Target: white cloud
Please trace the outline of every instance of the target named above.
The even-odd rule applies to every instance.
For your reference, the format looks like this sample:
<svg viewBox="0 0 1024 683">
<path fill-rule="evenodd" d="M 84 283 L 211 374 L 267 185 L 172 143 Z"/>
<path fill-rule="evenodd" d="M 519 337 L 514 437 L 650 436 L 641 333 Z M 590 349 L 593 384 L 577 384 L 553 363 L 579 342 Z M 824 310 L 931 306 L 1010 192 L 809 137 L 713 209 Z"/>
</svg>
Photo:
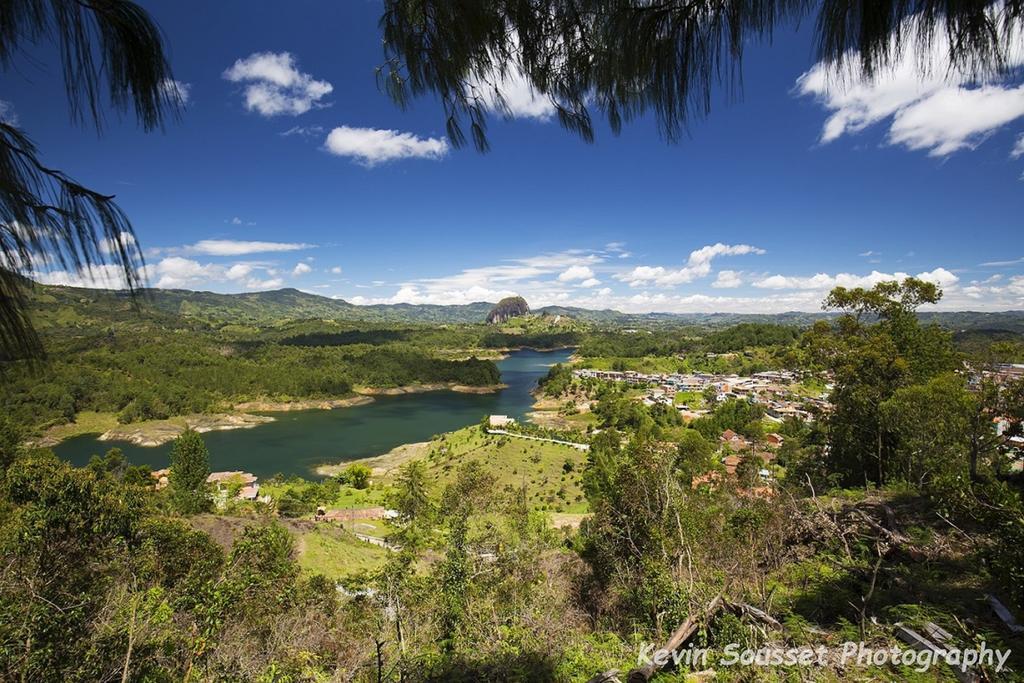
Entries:
<svg viewBox="0 0 1024 683">
<path fill-rule="evenodd" d="M 650 284 L 661 287 L 670 287 L 680 284 L 687 283 L 710 274 L 712 261 L 717 257 L 767 253 L 763 249 L 746 244 L 730 245 L 717 243 L 713 245 L 708 245 L 691 252 L 685 266 L 675 270 L 665 268 L 661 266 L 639 266 L 625 273 L 614 276 L 634 288 Z"/>
<path fill-rule="evenodd" d="M 820 311 L 821 303 L 830 288 L 837 285 L 870 287 L 881 281 L 906 278 L 908 273 L 822 274 L 810 276 L 773 275 L 754 281 L 763 293 L 749 296 L 727 296 L 697 292 L 674 293 L 666 290 L 625 289 L 623 294 L 610 287 L 583 287 L 590 282 L 560 282 L 557 276 L 574 266 L 587 266 L 594 270 L 611 269 L 614 259 L 607 250 L 589 251 L 569 250 L 509 260 L 499 264 L 466 269 L 451 275 L 397 283 L 392 295 L 374 296 L 341 296 L 356 305 L 405 303 L 416 304 L 463 304 L 480 301 L 496 301 L 504 296 L 521 295 L 535 308 L 556 304 L 597 310 L 612 309 L 627 313 L 689 313 L 698 312 L 775 313 L 789 311 Z M 1004 279 L 993 278 L 963 286 L 956 274 L 945 268 L 938 267 L 915 276 L 939 284 L 944 290 L 943 300 L 933 310 L 1006 310 L 1024 307 L 1024 274 Z M 747 280 L 739 271 L 720 271 L 715 281 L 733 286 L 735 280 Z M 707 250 L 696 250 L 698 263 L 723 250 L 713 246 Z M 373 287 L 388 285 L 374 280 Z"/>
<path fill-rule="evenodd" d="M 278 289 L 282 287 L 284 283 L 282 279 L 276 278 L 264 279 L 266 280 L 252 279 L 246 282 L 246 288 L 250 290 L 269 290 Z"/>
<path fill-rule="evenodd" d="M 101 253 L 109 255 L 118 253 L 120 249 L 116 240 L 104 238 L 99 242 L 99 249 Z M 122 231 L 119 236 L 120 242 L 128 252 L 130 254 L 134 251 L 137 244 L 135 237 L 129 232 Z"/>
<path fill-rule="evenodd" d="M 930 156 L 942 157 L 962 149 L 972 149 L 1000 127 L 1024 115 L 1024 87 L 1014 87 L 998 82 L 977 83 L 971 76 L 952 67 L 949 61 L 949 43 L 944 30 L 937 31 L 930 47 L 922 45 L 912 27 L 903 32 L 909 36 L 892 68 L 870 80 L 863 79 L 857 70 L 858 60 L 851 56 L 839 70 L 825 63 L 818 63 L 797 80 L 796 91 L 799 95 L 813 96 L 831 113 L 822 130 L 821 143 L 828 143 L 844 135 L 857 133 L 874 124 L 891 118 L 887 140 L 889 145 L 900 145 L 913 150 L 926 150 Z M 1010 48 L 1006 65 L 1011 72 L 1024 64 L 1024 43 L 1016 40 Z M 922 71 L 921 65 L 927 65 L 927 72 Z"/>
<path fill-rule="evenodd" d="M 953 88 L 944 89 L 899 111 L 894 117 L 890 130 L 889 139 L 892 144 L 900 144 L 912 150 L 927 150 L 930 156 L 942 157 L 962 149 L 973 149 L 991 133 L 1007 123 L 1024 115 L 1024 86 L 1012 89 L 991 86 L 973 89 Z"/>
<path fill-rule="evenodd" d="M 162 89 L 168 97 L 177 99 L 182 106 L 188 106 L 191 96 L 191 84 L 171 79 L 165 79 L 162 84 Z"/>
<path fill-rule="evenodd" d="M 490 110 L 511 118 L 527 118 L 542 121 L 550 120 L 556 112 L 556 107 L 549 97 L 537 93 L 521 70 L 513 65 L 505 74 L 493 73 L 484 78 L 471 81 L 469 88 L 470 94 L 481 97 Z"/>
<path fill-rule="evenodd" d="M 992 261 L 979 264 L 984 267 L 1002 267 L 1014 265 L 1024 263 L 1024 256 L 1016 259 L 999 261 Z"/>
<path fill-rule="evenodd" d="M 613 268 L 614 259 L 607 250 L 569 250 L 504 261 L 498 264 L 465 269 L 450 275 L 396 283 L 391 295 L 342 297 L 358 305 L 406 303 L 415 304 L 463 304 L 480 301 L 496 301 L 504 296 L 521 295 L 535 308 L 556 304 L 594 309 L 613 309 L 628 313 L 756 312 L 818 311 L 829 288 L 838 285 L 871 286 L 879 281 L 905 278 L 908 273 L 882 273 L 874 271 L 865 275 L 845 273 L 808 276 L 773 275 L 755 280 L 764 294 L 747 296 L 724 296 L 698 292 L 675 293 L 664 290 L 627 289 L 621 294 L 611 287 L 591 286 L 585 281 L 560 282 L 559 275 L 574 266 L 586 266 L 595 271 Z M 962 285 L 957 275 L 944 267 L 918 273 L 919 278 L 935 282 L 943 288 L 944 296 L 936 310 L 1004 310 L 1024 307 L 1024 276 L 1006 280 L 990 280 Z M 694 263 L 703 263 L 730 248 L 712 246 L 695 252 Z M 739 271 L 720 271 L 715 281 L 732 285 L 734 280 L 747 280 Z M 749 247 L 743 253 L 758 253 L 755 247 Z M 388 285 L 374 280 L 374 288 Z"/>
<path fill-rule="evenodd" d="M 216 283 L 233 283 L 236 287 L 239 283 L 249 290 L 261 290 L 281 288 L 284 284 L 284 280 L 276 276 L 276 270 L 263 263 L 255 262 L 243 262 L 230 265 L 211 263 L 203 264 L 192 259 L 175 256 L 163 259 L 151 267 L 148 274 L 151 279 L 155 279 L 154 286 L 158 288 L 187 288 L 206 287 Z M 269 277 L 262 279 L 256 276 L 262 271 Z"/>
<path fill-rule="evenodd" d="M 225 271 L 225 276 L 230 280 L 238 280 L 248 277 L 254 270 L 253 266 L 249 264 L 240 263 L 233 265 Z"/>
<path fill-rule="evenodd" d="M 292 271 L 293 276 L 301 276 L 309 273 L 313 270 L 307 263 L 301 262 L 296 265 Z"/>
<path fill-rule="evenodd" d="M 948 289 L 956 285 L 960 281 L 958 276 L 942 267 L 938 267 L 929 272 L 923 272 L 916 275 L 918 279 L 933 283 L 944 289 Z"/>
<path fill-rule="evenodd" d="M 120 266 L 106 264 L 93 267 L 80 273 L 66 270 L 38 271 L 30 273 L 30 278 L 43 284 L 75 287 L 113 289 L 124 289 L 128 286 L 123 270 Z"/>
<path fill-rule="evenodd" d="M 321 99 L 334 91 L 330 82 L 315 79 L 309 74 L 299 71 L 295 57 L 289 52 L 263 52 L 251 54 L 248 58 L 238 60 L 222 74 L 224 79 L 237 83 L 247 83 L 244 92 L 246 108 L 265 116 L 304 114 L 319 103 Z"/>
<path fill-rule="evenodd" d="M 291 243 L 256 241 L 218 240 L 202 240 L 185 248 L 188 252 L 217 256 L 234 256 L 258 253 L 295 251 L 312 248 L 316 246 L 304 243 Z"/>
<path fill-rule="evenodd" d="M 717 288 L 735 288 L 739 287 L 744 283 L 740 275 L 737 271 L 729 270 L 723 270 L 718 273 L 716 280 L 712 283 L 712 287 Z"/>
<path fill-rule="evenodd" d="M 584 280 L 577 288 L 557 279 L 559 275 L 576 267 L 589 267 L 603 262 L 604 258 L 598 252 L 579 250 L 568 250 L 508 260 L 500 264 L 465 269 L 455 274 L 440 277 L 426 278 L 400 283 L 398 291 L 392 296 L 359 299 L 362 303 L 463 304 L 484 301 L 493 302 L 508 296 L 522 295 L 533 305 L 543 305 L 563 301 L 569 298 L 573 291 L 588 291 L 591 285 Z M 374 286 L 383 284 L 375 281 Z"/>
<path fill-rule="evenodd" d="M 215 264 L 201 264 L 194 260 L 176 256 L 163 259 L 155 265 L 155 274 L 158 278 L 154 286 L 161 288 L 183 288 L 190 285 L 204 282 L 221 277 L 222 268 Z"/>
<path fill-rule="evenodd" d="M 492 63 L 496 66 L 487 73 L 471 77 L 466 85 L 465 91 L 467 96 L 480 99 L 489 110 L 510 118 L 526 118 L 541 121 L 548 121 L 554 116 L 557 110 L 551 98 L 538 92 L 534 89 L 525 75 L 521 64 L 492 54 Z M 519 34 L 513 33 L 510 37 L 510 42 L 514 46 L 513 53 L 519 53 Z"/>
<path fill-rule="evenodd" d="M 286 137 L 290 136 L 313 137 L 318 137 L 324 133 L 324 127 L 317 125 L 312 126 L 294 126 L 280 133 L 281 136 Z"/>
<path fill-rule="evenodd" d="M 601 281 L 595 278 L 591 277 L 579 283 L 578 287 L 585 288 L 591 288 L 601 284 Z"/>
<path fill-rule="evenodd" d="M 343 270 L 340 266 L 335 266 L 330 269 L 330 273 L 339 275 L 342 274 Z"/>
<path fill-rule="evenodd" d="M 206 263 L 182 256 L 175 255 L 166 257 L 145 266 L 140 274 L 148 284 L 157 288 L 195 289 L 206 288 L 219 284 L 235 288 L 242 286 L 249 290 L 278 288 L 284 285 L 284 281 L 272 264 L 266 262 Z M 126 285 L 123 273 L 119 267 L 112 265 L 102 265 L 80 274 L 66 271 L 33 272 L 30 277 L 42 283 L 97 288 L 123 289 Z M 298 277 L 313 270 L 306 263 L 300 262 L 292 273 Z M 264 274 L 265 279 L 260 279 L 259 274 Z"/>
<path fill-rule="evenodd" d="M 766 289 L 811 290 L 822 292 L 838 286 L 853 288 L 859 287 L 868 288 L 885 281 L 900 281 L 910 276 L 905 272 L 885 273 L 873 271 L 865 276 L 846 273 L 831 275 L 822 272 L 812 276 L 788 276 L 777 274 L 753 282 L 754 287 Z M 934 283 L 945 289 L 952 287 L 959 282 L 958 276 L 939 266 L 931 271 L 919 273 L 915 276 L 919 279 Z"/>
<path fill-rule="evenodd" d="M 19 120 L 13 104 L 4 100 L 0 100 L 0 122 L 8 125 L 15 126 L 19 125 Z"/>
<path fill-rule="evenodd" d="M 325 142 L 325 149 L 334 155 L 353 158 L 359 163 L 369 166 L 398 159 L 413 158 L 440 159 L 447 155 L 449 148 L 446 138 L 421 138 L 411 133 L 389 130 L 341 126 L 335 128 L 329 133 Z"/>
<path fill-rule="evenodd" d="M 779 274 L 770 276 L 756 281 L 752 283 L 754 287 L 770 289 L 825 289 L 835 286 L 836 279 L 824 273 L 820 273 L 810 277 L 786 276 Z M 850 286 L 872 286 L 865 281 L 865 285 L 847 285 Z M 877 281 L 884 281 L 886 277 L 882 277 Z M 837 277 L 845 277 L 845 273 Z M 856 276 L 848 276 L 852 278 Z"/>
<path fill-rule="evenodd" d="M 234 225 L 240 225 L 242 224 L 242 220 L 238 217 L 236 216 L 231 219 L 231 223 Z"/>
<path fill-rule="evenodd" d="M 558 276 L 558 281 L 563 282 L 569 282 L 577 280 L 586 280 L 593 279 L 594 273 L 592 269 L 585 265 L 575 265 L 569 267 Z"/>
<path fill-rule="evenodd" d="M 701 293 L 672 294 L 664 291 L 643 291 L 629 295 L 617 295 L 607 287 L 593 295 L 575 296 L 563 304 L 594 309 L 610 308 L 627 313 L 707 313 L 722 312 L 745 313 L 777 313 L 789 311 L 819 311 L 827 289 L 803 289 L 767 293 L 760 296 L 724 296 Z M 976 286 L 962 288 L 957 284 L 944 287 L 944 296 L 938 305 L 924 307 L 933 310 L 1001 310 L 1018 309 L 1024 306 L 1024 274 L 1004 283 L 980 283 Z M 943 269 L 937 269 L 925 275 L 949 282 L 953 275 Z M 526 297 L 532 306 L 542 306 L 554 297 Z"/>
<path fill-rule="evenodd" d="M 628 258 L 632 256 L 631 251 L 626 250 L 624 242 L 610 242 L 605 245 L 605 251 L 612 255 L 614 255 L 619 258 Z"/>
<path fill-rule="evenodd" d="M 1015 159 L 1019 158 L 1024 155 L 1024 134 L 1021 134 L 1017 139 L 1014 147 L 1011 153 L 1011 158 Z"/>
</svg>

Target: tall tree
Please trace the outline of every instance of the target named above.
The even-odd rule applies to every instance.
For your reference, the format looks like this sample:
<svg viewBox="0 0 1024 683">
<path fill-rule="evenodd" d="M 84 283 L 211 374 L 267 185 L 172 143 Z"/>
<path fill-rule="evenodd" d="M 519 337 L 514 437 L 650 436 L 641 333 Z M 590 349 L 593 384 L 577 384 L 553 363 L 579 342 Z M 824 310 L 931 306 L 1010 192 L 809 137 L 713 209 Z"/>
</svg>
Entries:
<svg viewBox="0 0 1024 683">
<path fill-rule="evenodd" d="M 821 0 L 764 0 L 717 2 L 710 0 L 550 0 L 546 2 L 503 0 L 451 2 L 447 0 L 386 0 L 382 23 L 386 64 L 379 71 L 383 86 L 401 107 L 413 98 L 429 92 L 440 96 L 453 145 L 465 144 L 465 122 L 476 147 L 487 149 L 486 122 L 489 108 L 509 111 L 501 92 L 505 79 L 522 77 L 541 96 L 551 101 L 561 125 L 590 142 L 595 135 L 591 109 L 599 110 L 615 133 L 626 122 L 651 111 L 669 140 L 678 137 L 692 117 L 709 113 L 712 86 L 726 74 L 736 85 L 744 47 L 755 39 L 768 39 L 778 27 L 814 16 L 819 58 L 869 76 L 897 59 L 913 40 L 923 58 L 943 39 L 948 42 L 948 58 L 953 70 L 984 76 L 1004 71 L 1018 39 L 1024 0 L 990 3 L 983 0 Z M 922 70 L 935 66 L 922 61 Z"/>
<path fill-rule="evenodd" d="M 677 457 L 676 466 L 685 481 L 691 481 L 693 477 L 706 473 L 714 467 L 715 463 L 714 457 L 715 447 L 713 443 L 708 441 L 696 429 L 686 429 L 682 433 L 677 446 Z"/>
<path fill-rule="evenodd" d="M 891 474 L 922 489 L 936 478 L 966 479 L 969 461 L 964 457 L 968 450 L 968 421 L 971 415 L 974 397 L 966 391 L 962 377 L 950 373 L 941 375 L 927 382 L 898 389 L 892 396 L 881 404 L 880 411 L 882 428 L 892 433 L 896 444 L 890 469 Z M 989 419 L 989 430 L 994 433 Z"/>
<path fill-rule="evenodd" d="M 141 284 L 142 254 L 134 239 L 130 221 L 111 196 L 85 187 L 61 171 L 46 166 L 28 135 L 9 121 L 0 121 L 0 358 L 39 355 L 41 346 L 25 310 L 24 277 L 54 265 L 82 273 L 106 262 L 120 267 L 129 290 Z M 0 66 L 11 71 L 26 44 L 51 39 L 58 45 L 71 118 L 78 123 L 93 122 L 98 132 L 102 129 L 104 88 L 114 109 L 133 112 L 146 131 L 162 126 L 167 116 L 179 113 L 182 99 L 166 59 L 160 31 L 147 12 L 128 0 L 0 0 Z"/>
<path fill-rule="evenodd" d="M 806 335 L 805 343 L 815 362 L 833 372 L 835 387 L 831 396 L 833 407 L 828 419 L 830 469 L 846 484 L 885 484 L 893 474 L 902 473 L 895 459 L 898 435 L 883 418 L 883 406 L 902 388 L 922 383 L 956 368 L 956 359 L 950 334 L 934 325 L 922 326 L 915 313 L 920 304 L 939 302 L 942 292 L 934 284 L 908 277 L 902 282 L 882 282 L 869 289 L 836 287 L 826 298 L 822 308 L 844 311 L 834 324 L 820 322 Z"/>
<path fill-rule="evenodd" d="M 210 500 L 207 490 L 207 479 L 210 473 L 208 451 L 200 435 L 192 430 L 186 430 L 175 440 L 170 453 L 170 468 L 169 483 L 172 499 L 177 509 L 184 514 L 196 514 L 210 509 Z"/>
<path fill-rule="evenodd" d="M 441 514 L 446 523 L 447 539 L 445 557 L 441 562 L 435 576 L 438 583 L 438 618 L 442 649 L 449 653 L 457 647 L 467 607 L 472 578 L 471 547 L 470 539 L 471 519 L 486 507 L 492 495 L 494 477 L 476 460 L 471 460 L 461 467 L 454 482 L 448 485 L 444 491 Z"/>
<path fill-rule="evenodd" d="M 402 467 L 397 478 L 395 490 L 391 502 L 403 522 L 410 525 L 430 525 L 434 512 L 434 506 L 429 494 L 427 470 L 424 462 L 420 460 L 413 460 Z"/>
</svg>

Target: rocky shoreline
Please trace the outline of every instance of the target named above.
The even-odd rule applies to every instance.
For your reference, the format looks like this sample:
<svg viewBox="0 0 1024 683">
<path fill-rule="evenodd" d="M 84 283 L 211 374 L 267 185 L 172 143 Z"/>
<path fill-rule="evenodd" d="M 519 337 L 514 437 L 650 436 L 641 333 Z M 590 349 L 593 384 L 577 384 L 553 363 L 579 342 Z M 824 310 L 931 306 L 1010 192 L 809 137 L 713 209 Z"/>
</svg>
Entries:
<svg viewBox="0 0 1024 683">
<path fill-rule="evenodd" d="M 477 386 L 462 385 L 454 383 L 428 383 L 424 384 L 408 385 L 390 388 L 358 387 L 353 390 L 360 395 L 369 397 L 376 396 L 391 396 L 413 394 L 447 390 L 459 393 L 480 394 L 486 394 L 495 393 L 508 387 L 504 384 Z"/>
<path fill-rule="evenodd" d="M 274 421 L 273 417 L 247 414 L 214 414 L 212 415 L 194 415 L 146 423 L 134 426 L 128 425 L 109 430 L 98 437 L 99 441 L 123 441 L 144 447 L 157 447 L 172 441 L 189 428 L 201 433 L 251 428 Z"/>
<path fill-rule="evenodd" d="M 249 401 L 233 405 L 233 409 L 244 413 L 253 412 L 283 412 L 305 410 L 326 410 L 364 405 L 373 402 L 373 397 L 364 395 L 339 399 L 302 400 L 281 402 L 267 401 Z"/>
<path fill-rule="evenodd" d="M 328 410 L 366 405 L 374 402 L 376 396 L 394 396 L 439 391 L 451 391 L 470 394 L 492 394 L 508 387 L 504 384 L 473 386 L 450 383 L 430 383 L 387 388 L 362 387 L 355 389 L 356 395 L 338 399 L 316 399 L 285 401 L 257 400 L 238 403 L 231 406 L 233 413 L 197 414 L 135 424 L 121 425 L 102 432 L 97 438 L 101 441 L 123 441 L 144 447 L 155 447 L 168 443 L 189 428 L 201 433 L 216 431 L 252 428 L 275 420 L 272 416 L 253 414 L 310 410 Z M 64 440 L 81 434 L 75 433 L 57 435 L 50 433 L 26 443 L 34 447 L 52 447 Z"/>
<path fill-rule="evenodd" d="M 397 446 L 385 454 L 343 462 L 336 464 L 324 464 L 314 468 L 317 474 L 323 476 L 336 476 L 349 466 L 355 463 L 363 464 L 371 468 L 372 476 L 377 477 L 384 476 L 408 462 L 428 455 L 430 442 L 414 442 Z"/>
</svg>

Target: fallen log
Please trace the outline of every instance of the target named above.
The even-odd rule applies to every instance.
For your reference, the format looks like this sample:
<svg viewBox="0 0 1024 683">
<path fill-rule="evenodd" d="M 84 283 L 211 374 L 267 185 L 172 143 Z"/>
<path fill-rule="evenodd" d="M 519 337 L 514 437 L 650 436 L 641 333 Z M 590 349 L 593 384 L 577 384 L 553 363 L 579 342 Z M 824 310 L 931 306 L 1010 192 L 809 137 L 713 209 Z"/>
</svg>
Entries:
<svg viewBox="0 0 1024 683">
<path fill-rule="evenodd" d="M 950 633 L 933 622 L 925 622 L 924 629 L 926 635 L 939 644 L 944 644 L 951 641 L 953 636 Z"/>
<path fill-rule="evenodd" d="M 946 648 L 935 643 L 924 636 L 901 624 L 896 623 L 895 634 L 898 639 L 917 650 L 928 650 L 941 657 L 945 654 Z M 925 626 L 925 631 L 934 638 L 944 645 L 952 636 L 946 631 L 932 622 L 928 622 Z M 951 665 L 952 671 L 960 683 L 976 683 L 980 680 L 978 676 L 973 670 L 965 670 Z"/>
<path fill-rule="evenodd" d="M 735 603 L 727 600 L 727 604 L 728 608 L 739 616 L 747 616 L 763 623 L 773 628 L 781 628 L 782 626 L 778 621 L 762 610 L 746 603 L 741 602 Z"/>
<path fill-rule="evenodd" d="M 917 632 L 901 624 L 897 624 L 895 630 L 895 634 L 901 641 L 917 650 L 928 650 L 937 653 L 944 652 L 941 648 Z"/>
<path fill-rule="evenodd" d="M 697 630 L 701 623 L 720 610 L 725 604 L 722 593 L 719 593 L 699 614 L 688 617 L 683 623 L 671 636 L 662 649 L 670 653 L 679 649 Z M 628 683 L 646 683 L 664 666 L 652 661 L 647 665 L 633 669 L 628 676 Z"/>
<path fill-rule="evenodd" d="M 895 528 L 888 528 L 875 520 L 861 509 L 856 507 L 852 509 L 859 517 L 873 529 L 893 543 L 897 547 L 910 544 L 910 539 Z M 886 508 L 891 515 L 892 512 Z"/>
<path fill-rule="evenodd" d="M 1007 607 L 993 595 L 985 595 L 993 610 L 1004 624 L 1011 632 L 1016 634 L 1020 633 L 1024 633 L 1024 627 L 1019 624 L 1016 619 Z"/>
</svg>

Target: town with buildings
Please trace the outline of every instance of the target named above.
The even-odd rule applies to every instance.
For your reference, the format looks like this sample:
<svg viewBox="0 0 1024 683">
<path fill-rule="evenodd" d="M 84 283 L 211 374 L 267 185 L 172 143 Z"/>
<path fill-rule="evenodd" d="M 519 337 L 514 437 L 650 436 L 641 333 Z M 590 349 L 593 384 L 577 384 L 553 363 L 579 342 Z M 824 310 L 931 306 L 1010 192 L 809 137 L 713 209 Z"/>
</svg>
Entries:
<svg viewBox="0 0 1024 683">
<path fill-rule="evenodd" d="M 766 418 L 780 423 L 787 417 L 797 417 L 806 421 L 813 421 L 818 415 L 831 409 L 826 397 L 831 389 L 831 385 L 825 384 L 819 393 L 798 392 L 799 374 L 788 370 L 765 371 L 746 376 L 699 373 L 682 374 L 678 373 L 659 374 L 608 370 L 578 369 L 573 371 L 576 377 L 621 383 L 646 389 L 643 401 L 648 405 L 659 403 L 677 407 L 686 418 L 698 417 L 709 412 L 709 407 L 699 408 L 677 400 L 677 395 L 685 393 L 702 393 L 713 391 L 713 402 L 722 402 L 732 399 L 744 399 L 764 405 Z"/>
</svg>

